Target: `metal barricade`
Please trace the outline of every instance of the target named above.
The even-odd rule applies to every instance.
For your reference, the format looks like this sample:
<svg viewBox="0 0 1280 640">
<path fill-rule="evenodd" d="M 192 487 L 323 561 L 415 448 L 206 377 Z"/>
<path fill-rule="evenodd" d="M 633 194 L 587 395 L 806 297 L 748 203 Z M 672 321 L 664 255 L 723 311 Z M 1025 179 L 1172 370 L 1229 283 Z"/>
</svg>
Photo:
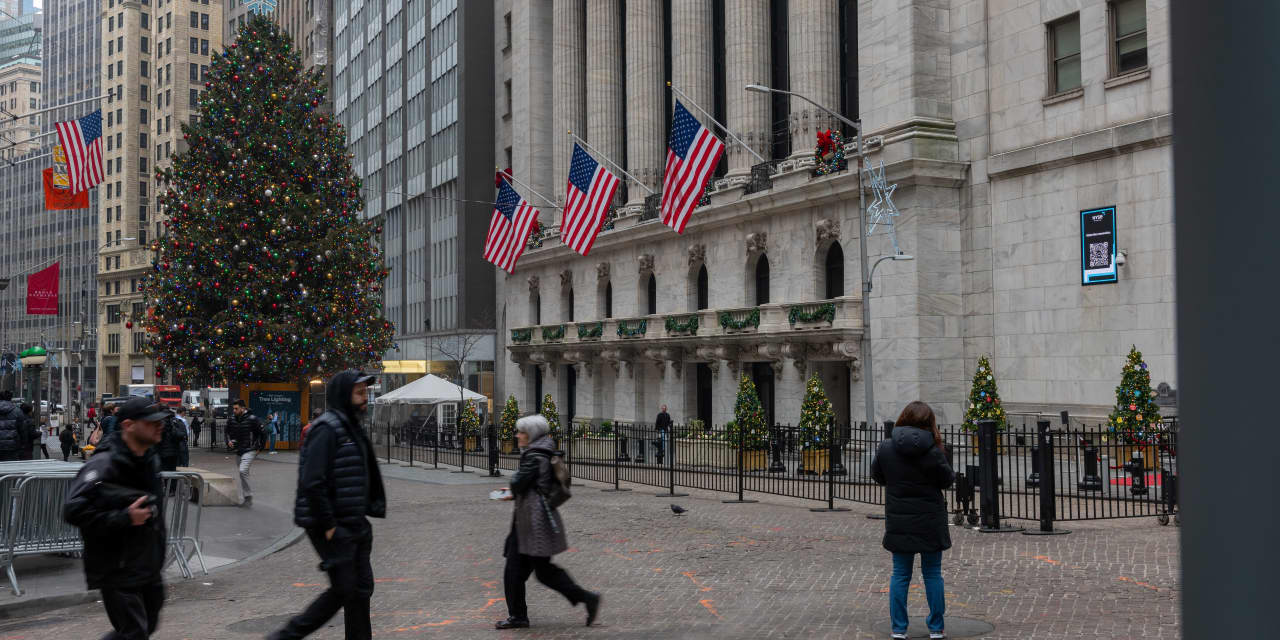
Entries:
<svg viewBox="0 0 1280 640">
<path fill-rule="evenodd" d="M 164 489 L 163 512 L 166 522 L 168 556 L 164 566 L 175 561 L 184 578 L 189 579 L 193 577 L 189 562 L 193 556 L 198 560 L 203 574 L 208 574 L 199 542 L 199 530 L 202 511 L 203 499 L 207 492 L 206 483 L 200 474 L 192 472 L 165 472 L 161 474 Z"/>
</svg>

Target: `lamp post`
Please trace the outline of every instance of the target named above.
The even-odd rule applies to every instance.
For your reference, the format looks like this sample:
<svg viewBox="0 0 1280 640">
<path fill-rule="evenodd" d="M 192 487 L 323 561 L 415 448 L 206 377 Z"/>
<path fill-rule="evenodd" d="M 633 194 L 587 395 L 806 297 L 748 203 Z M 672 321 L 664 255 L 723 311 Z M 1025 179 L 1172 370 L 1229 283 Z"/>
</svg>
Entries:
<svg viewBox="0 0 1280 640">
<path fill-rule="evenodd" d="M 805 96 L 789 91 L 773 88 L 758 84 L 748 84 L 743 89 L 750 92 L 782 94 L 797 98 L 806 102 L 853 128 L 856 133 L 856 140 L 858 165 L 860 268 L 862 284 L 862 332 L 861 343 L 863 378 L 865 392 L 866 422 L 868 428 L 873 429 L 876 424 L 874 410 L 874 384 L 870 327 L 871 323 L 870 296 L 875 268 L 884 260 L 913 260 L 913 256 L 899 253 L 878 259 L 874 265 L 869 265 L 868 252 L 866 239 L 867 231 L 865 205 L 865 196 L 863 192 L 862 181 L 865 153 L 862 137 L 862 126 L 860 122 L 851 120 Z"/>
</svg>

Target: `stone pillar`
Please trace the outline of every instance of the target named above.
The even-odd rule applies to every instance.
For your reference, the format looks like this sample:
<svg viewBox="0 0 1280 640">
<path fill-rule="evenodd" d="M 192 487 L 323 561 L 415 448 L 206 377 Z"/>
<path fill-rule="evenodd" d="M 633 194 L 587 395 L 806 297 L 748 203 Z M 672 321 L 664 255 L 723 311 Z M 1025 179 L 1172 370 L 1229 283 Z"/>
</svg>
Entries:
<svg viewBox="0 0 1280 640">
<path fill-rule="evenodd" d="M 521 53 L 511 59 L 511 80 L 513 93 L 521 97 L 511 115 L 512 170 L 514 175 L 537 191 L 549 195 L 560 191 L 561 186 L 553 183 L 552 166 L 545 160 L 549 153 L 556 156 L 565 155 L 557 152 L 564 144 L 563 130 L 557 138 L 554 129 L 555 123 L 550 113 L 554 106 L 554 90 L 552 75 L 553 37 L 551 9 L 545 5 L 533 2 L 513 2 L 512 7 L 512 26 L 513 50 Z M 541 206 L 543 224 L 556 215 L 553 211 Z M 581 84 L 580 72 L 576 81 Z"/>
<path fill-rule="evenodd" d="M 772 141 L 771 114 L 771 97 L 767 94 L 744 91 L 743 87 L 748 84 L 770 85 L 771 72 L 769 0 L 736 0 L 725 4 L 725 39 L 727 127 L 740 137 L 754 150 L 765 158 L 770 158 Z M 730 177 L 749 175 L 751 166 L 759 161 L 739 144 L 729 144 L 727 151 Z"/>
<path fill-rule="evenodd" d="M 651 421 L 657 414 L 661 404 L 666 404 L 674 422 L 684 421 L 689 415 L 686 409 L 686 384 L 685 377 L 686 367 L 685 363 L 678 361 L 670 361 L 657 364 L 657 368 L 660 373 L 660 393 L 651 407 L 647 408 L 650 415 L 645 418 Z"/>
<path fill-rule="evenodd" d="M 554 128 L 550 136 L 553 164 L 552 187 L 550 195 L 563 204 L 570 160 L 570 145 L 565 132 L 572 130 L 580 135 L 586 135 L 585 98 L 586 52 L 583 24 L 585 9 L 584 0 L 562 0 L 554 4 L 554 15 L 553 70 L 555 90 L 553 94 Z M 550 211 L 555 219 L 555 224 L 559 224 L 560 210 Z"/>
<path fill-rule="evenodd" d="M 615 384 L 614 383 L 615 395 L 614 415 L 616 419 L 626 422 L 631 422 L 637 420 L 636 407 L 642 392 L 643 375 L 642 371 L 643 363 L 632 360 L 620 361 Z"/>
<path fill-rule="evenodd" d="M 595 414 L 595 388 L 597 367 L 592 363 L 585 363 L 579 362 L 572 365 L 576 371 L 576 390 L 575 407 L 577 415 L 574 419 L 589 420 L 599 418 Z"/>
<path fill-rule="evenodd" d="M 798 424 L 801 414 L 801 408 L 806 390 L 807 374 L 806 368 L 807 362 L 802 359 L 787 359 L 775 361 L 770 363 L 774 370 L 775 382 L 774 402 L 775 406 L 775 421 L 779 424 Z"/>
<path fill-rule="evenodd" d="M 834 111 L 839 109 L 839 44 L 838 5 L 830 0 L 790 0 L 788 7 L 788 26 L 790 86 L 792 92 L 802 95 Z M 790 129 L 793 153 L 793 158 L 813 155 L 817 131 L 836 127 L 834 119 L 807 102 L 792 97 L 790 108 Z"/>
<path fill-rule="evenodd" d="M 723 425 L 732 419 L 737 396 L 739 377 L 742 370 L 742 363 L 736 360 L 721 360 L 710 363 L 713 371 L 712 383 L 713 389 L 713 403 L 712 412 L 714 420 L 717 426 Z"/>
<path fill-rule="evenodd" d="M 587 21 L 586 96 L 587 100 L 586 139 L 597 151 L 616 163 L 623 163 L 623 77 L 621 42 L 621 6 L 619 0 L 588 0 L 586 15 Z"/>
<path fill-rule="evenodd" d="M 712 0 L 679 0 L 671 3 L 672 19 L 672 84 L 704 109 L 710 110 L 714 108 L 713 48 L 713 17 Z M 701 112 L 689 106 L 690 113 L 707 126 L 713 126 Z M 672 93 L 674 101 L 680 99 Z"/>
<path fill-rule="evenodd" d="M 626 50 L 627 101 L 626 110 L 627 152 L 626 164 L 628 171 L 657 193 L 664 168 L 664 111 L 662 101 L 664 84 L 663 53 L 663 3 L 659 0 L 630 0 L 626 5 L 626 23 L 627 27 Z M 630 184 L 628 205 L 642 205 L 649 192 Z M 618 177 L 626 182 L 625 175 Z"/>
</svg>

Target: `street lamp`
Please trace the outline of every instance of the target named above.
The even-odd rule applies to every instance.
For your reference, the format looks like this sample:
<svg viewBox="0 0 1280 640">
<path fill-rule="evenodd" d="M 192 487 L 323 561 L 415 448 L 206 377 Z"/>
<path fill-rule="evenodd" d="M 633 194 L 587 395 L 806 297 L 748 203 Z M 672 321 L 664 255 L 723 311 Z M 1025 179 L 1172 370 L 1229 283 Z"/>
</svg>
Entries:
<svg viewBox="0 0 1280 640">
<path fill-rule="evenodd" d="M 875 423 L 872 354 L 870 328 L 871 321 L 870 302 L 870 295 L 875 267 L 885 260 L 914 260 L 913 256 L 900 253 L 880 258 L 873 266 L 869 266 L 866 237 L 867 231 L 865 204 L 862 182 L 865 154 L 862 137 L 862 127 L 860 121 L 855 122 L 816 102 L 798 93 L 757 84 L 749 84 L 744 87 L 746 91 L 760 93 L 775 93 L 790 96 L 804 101 L 853 128 L 856 133 L 856 140 L 858 164 L 860 270 L 863 285 L 862 302 L 862 337 L 861 342 L 863 378 L 865 394 L 867 428 L 874 428 Z"/>
</svg>

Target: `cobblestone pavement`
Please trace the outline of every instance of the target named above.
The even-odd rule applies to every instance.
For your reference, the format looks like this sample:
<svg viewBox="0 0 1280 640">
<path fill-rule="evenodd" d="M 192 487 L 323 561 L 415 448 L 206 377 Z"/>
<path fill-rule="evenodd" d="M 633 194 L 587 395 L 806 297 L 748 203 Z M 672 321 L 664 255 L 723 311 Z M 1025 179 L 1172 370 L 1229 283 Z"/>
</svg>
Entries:
<svg viewBox="0 0 1280 640">
<path fill-rule="evenodd" d="M 604 493 L 598 483 L 581 484 L 564 510 L 572 549 L 556 559 L 585 587 L 605 593 L 605 606 L 597 627 L 583 628 L 583 613 L 541 586 L 529 587 L 534 629 L 496 632 L 491 623 L 504 616 L 501 544 L 509 525 L 510 504 L 487 501 L 486 493 L 502 482 L 480 477 L 396 468 L 395 476 L 424 480 L 388 479 L 389 520 L 376 522 L 373 562 L 378 583 L 373 603 L 374 629 L 377 638 L 887 638 L 889 555 L 879 546 L 883 523 L 864 517 L 877 509 L 856 504 L 848 513 L 810 513 L 812 503 L 764 497 L 758 504 L 722 504 L 720 495 L 701 493 L 673 500 L 690 510 L 676 518 L 648 486 L 621 493 Z M 1066 524 L 1074 533 L 1063 536 L 988 534 L 953 528 L 954 548 L 943 556 L 949 617 L 957 631 L 963 617 L 994 625 L 987 638 L 1179 638 L 1178 532 L 1148 518 L 1128 521 Z M 254 564 L 171 585 L 158 639 L 234 639 L 262 637 L 325 588 L 313 550 L 304 542 Z M 0 640 L 47 638 L 96 638 L 108 628 L 100 605 L 85 606 L 0 622 Z M 924 597 L 917 575 L 909 600 L 913 614 L 924 614 Z M 342 638 L 341 614 L 315 638 Z"/>
</svg>

